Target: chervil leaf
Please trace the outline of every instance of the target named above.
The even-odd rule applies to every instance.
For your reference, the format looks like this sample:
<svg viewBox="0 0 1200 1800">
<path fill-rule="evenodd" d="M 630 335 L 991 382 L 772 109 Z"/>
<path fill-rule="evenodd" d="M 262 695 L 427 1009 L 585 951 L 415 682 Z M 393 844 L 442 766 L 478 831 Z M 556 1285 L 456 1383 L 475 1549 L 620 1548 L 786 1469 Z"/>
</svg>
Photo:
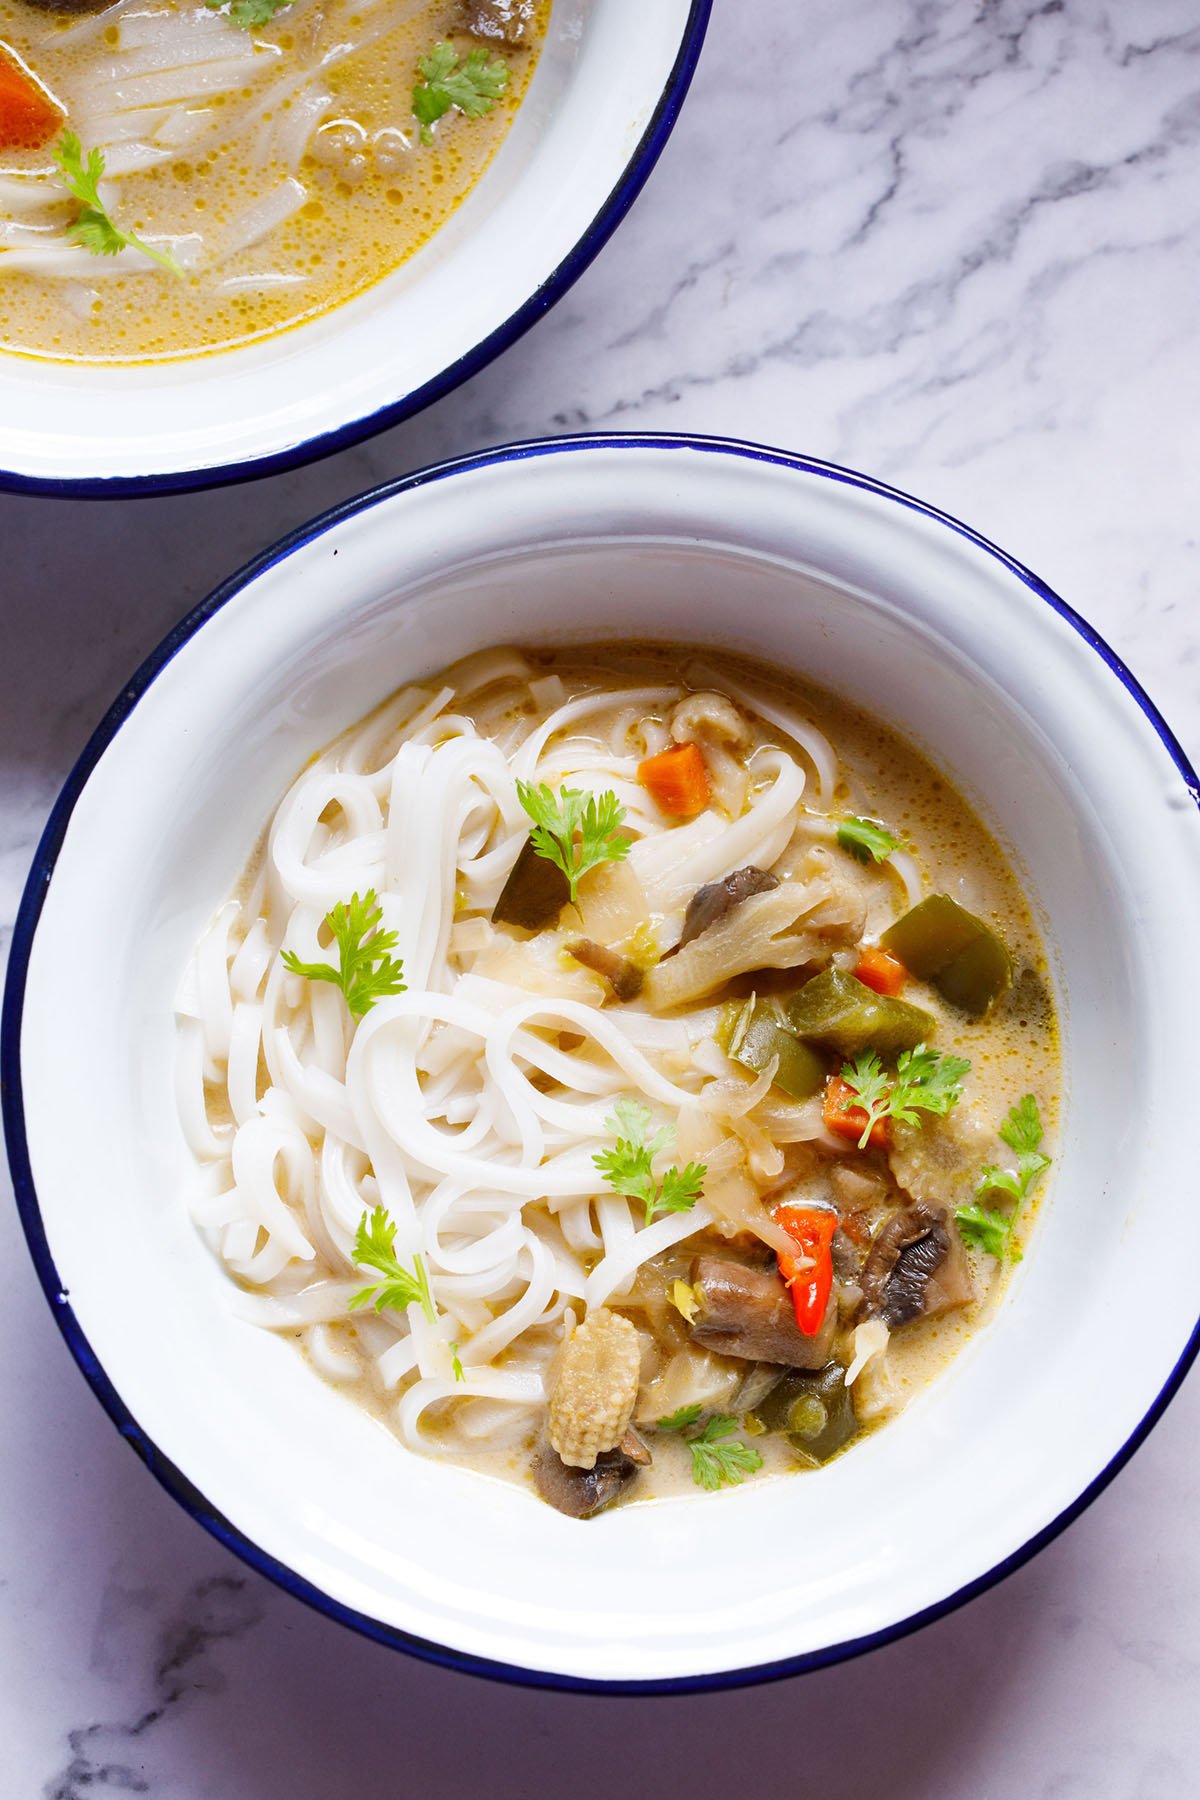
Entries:
<svg viewBox="0 0 1200 1800">
<path fill-rule="evenodd" d="M 359 1266 L 373 1269 L 385 1277 L 381 1283 L 364 1288 L 349 1300 L 349 1308 L 353 1311 L 371 1302 L 378 1313 L 388 1307 L 402 1309 L 419 1303 L 431 1323 L 435 1322 L 436 1315 L 424 1263 L 419 1253 L 415 1255 L 411 1272 L 397 1260 L 394 1250 L 396 1227 L 384 1206 L 378 1204 L 370 1214 L 364 1213 L 356 1232 L 353 1259 Z"/>
<path fill-rule="evenodd" d="M 413 88 L 412 110 L 421 126 L 421 141 L 427 145 L 433 142 L 433 126 L 454 106 L 467 117 L 476 118 L 488 113 L 507 88 L 509 73 L 506 63 L 481 47 L 471 49 L 463 62 L 451 45 L 440 41 L 417 65 L 423 81 Z"/>
<path fill-rule="evenodd" d="M 654 1211 L 663 1213 L 690 1211 L 702 1195 L 704 1178 L 707 1172 L 706 1165 L 693 1162 L 686 1165 L 682 1170 L 673 1166 L 664 1172 L 654 1206 Z"/>
<path fill-rule="evenodd" d="M 992 1165 L 983 1167 L 975 1190 L 982 1196 L 991 1192 L 1003 1193 L 1011 1199 L 1018 1200 L 1023 1197 L 1023 1188 L 1019 1175 Z"/>
<path fill-rule="evenodd" d="M 841 1073 L 843 1081 L 852 1092 L 852 1097 L 844 1102 L 841 1110 L 848 1111 L 861 1106 L 867 1117 L 858 1147 L 865 1148 L 875 1123 L 888 1114 L 892 1087 L 891 1077 L 884 1071 L 878 1054 L 872 1051 L 861 1052 L 852 1062 L 844 1064 Z"/>
<path fill-rule="evenodd" d="M 1000 1138 L 1016 1152 L 1036 1152 L 1042 1140 L 1043 1128 L 1036 1100 L 1032 1094 L 1026 1094 L 1011 1109 L 999 1131 Z"/>
<path fill-rule="evenodd" d="M 859 1142 L 860 1149 L 867 1144 L 872 1127 L 880 1118 L 891 1117 L 905 1124 L 919 1124 L 919 1112 L 945 1116 L 961 1098 L 961 1082 L 971 1067 L 967 1059 L 935 1052 L 922 1043 L 899 1056 L 894 1077 L 885 1072 L 876 1052 L 863 1052 L 853 1062 L 844 1064 L 840 1075 L 852 1093 L 841 1105 L 844 1112 L 861 1106 L 867 1117 Z"/>
<path fill-rule="evenodd" d="M 657 1182 L 652 1169 L 653 1158 L 674 1141 L 674 1126 L 667 1124 L 647 1136 L 652 1117 L 650 1109 L 640 1102 L 626 1099 L 614 1102 L 614 1112 L 605 1125 L 616 1136 L 616 1145 L 593 1154 L 594 1165 L 616 1192 L 641 1202 L 644 1208 L 644 1223 L 648 1226 L 658 1213 L 690 1211 L 701 1195 L 707 1170 L 703 1163 L 690 1163 L 682 1170 L 672 1165 Z"/>
<path fill-rule="evenodd" d="M 842 820 L 838 827 L 837 837 L 838 845 L 862 863 L 885 861 L 900 845 L 901 841 L 877 821 L 852 816 Z"/>
<path fill-rule="evenodd" d="M 1010 1223 L 1005 1216 L 976 1204 L 956 1208 L 955 1217 L 964 1241 L 1002 1260 L 1005 1256 L 1009 1245 Z"/>
<path fill-rule="evenodd" d="M 290 4 L 292 0 L 234 0 L 227 6 L 227 0 L 203 0 L 209 10 L 224 11 L 232 23 L 244 29 L 252 29 L 270 23 L 276 14 Z"/>
<path fill-rule="evenodd" d="M 666 1431 L 682 1431 L 697 1423 L 703 1410 L 700 1403 L 682 1407 L 670 1415 L 657 1421 L 657 1428 Z"/>
<path fill-rule="evenodd" d="M 383 915 L 373 889 L 361 898 L 356 892 L 348 903 L 341 903 L 326 915 L 325 923 L 335 939 L 339 953 L 339 964 L 301 962 L 294 952 L 285 949 L 281 959 L 288 970 L 307 979 L 331 982 L 341 988 L 349 1009 L 356 1018 L 361 1017 L 379 1000 L 405 991 L 401 961 L 393 959 L 389 953 L 397 944 L 397 932 L 377 930 Z"/>
<path fill-rule="evenodd" d="M 762 1457 L 757 1451 L 736 1439 L 726 1442 L 736 1427 L 736 1418 L 719 1414 L 711 1417 L 701 1431 L 688 1440 L 693 1466 L 693 1478 L 696 1484 L 709 1491 L 715 1491 L 723 1485 L 738 1485 L 748 1474 L 762 1468 Z"/>
<path fill-rule="evenodd" d="M 564 788 L 556 795 L 547 784 L 534 785 L 520 780 L 516 784 L 519 801 L 533 822 L 530 840 L 536 853 L 559 868 L 567 879 L 572 903 L 577 899 L 578 884 L 583 875 L 604 862 L 621 860 L 629 854 L 630 841 L 620 830 L 626 811 L 611 791 L 595 795 Z"/>
<path fill-rule="evenodd" d="M 1017 1171 L 1008 1171 L 991 1164 L 983 1167 L 975 1191 L 981 1196 L 996 1193 L 1012 1205 L 1008 1213 L 974 1204 L 956 1209 L 955 1218 L 967 1242 L 1002 1260 L 1019 1261 L 1022 1255 L 1014 1234 L 1021 1211 L 1052 1159 L 1040 1151 L 1043 1129 L 1035 1097 L 1028 1093 L 1011 1108 L 998 1136 L 1016 1152 Z"/>
<path fill-rule="evenodd" d="M 170 252 L 152 248 L 134 233 L 122 231 L 114 222 L 100 198 L 98 188 L 105 171 L 105 158 L 98 149 L 90 150 L 85 158 L 78 134 L 65 129 L 51 151 L 64 184 L 80 203 L 81 209 L 76 219 L 67 229 L 67 239 L 94 255 L 115 255 L 125 248 L 135 249 L 181 279 L 184 272 Z"/>
</svg>

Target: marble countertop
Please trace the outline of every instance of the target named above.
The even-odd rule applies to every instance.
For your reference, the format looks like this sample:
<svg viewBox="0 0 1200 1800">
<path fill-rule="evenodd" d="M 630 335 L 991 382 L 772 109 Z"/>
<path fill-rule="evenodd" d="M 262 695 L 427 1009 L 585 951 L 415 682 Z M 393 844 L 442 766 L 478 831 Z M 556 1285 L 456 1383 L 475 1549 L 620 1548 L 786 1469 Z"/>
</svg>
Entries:
<svg viewBox="0 0 1200 1800">
<path fill-rule="evenodd" d="M 1200 623 L 1196 617 L 1197 295 L 1200 285 L 1200 23 L 1190 0 L 721 0 L 683 122 L 631 215 L 584 279 L 510 353 L 439 406 L 364 446 L 299 472 L 221 493 L 113 503 L 0 496 L 4 649 L 0 665 L 0 948 L 5 946 L 30 854 L 61 779 L 124 678 L 178 616 L 246 556 L 332 502 L 433 459 L 522 436 L 584 427 L 690 429 L 762 439 L 854 465 L 957 513 L 1033 567 L 1103 632 L 1148 686 L 1194 759 L 1200 757 Z M 10 1205 L 1 1205 L 0 1792 L 9 1800 L 81 1800 L 100 1791 L 175 1800 L 440 1800 L 599 1797 L 628 1765 L 635 1794 L 677 1790 L 707 1800 L 736 1787 L 860 1800 L 1191 1800 L 1200 1745 L 1199 1377 L 1195 1373 L 1134 1463 L 1066 1535 L 1000 1588 L 905 1642 L 820 1675 L 726 1696 L 616 1702 L 513 1690 L 437 1671 L 351 1635 L 254 1576 L 181 1513 L 119 1441 L 72 1364 L 44 1306 Z"/>
</svg>

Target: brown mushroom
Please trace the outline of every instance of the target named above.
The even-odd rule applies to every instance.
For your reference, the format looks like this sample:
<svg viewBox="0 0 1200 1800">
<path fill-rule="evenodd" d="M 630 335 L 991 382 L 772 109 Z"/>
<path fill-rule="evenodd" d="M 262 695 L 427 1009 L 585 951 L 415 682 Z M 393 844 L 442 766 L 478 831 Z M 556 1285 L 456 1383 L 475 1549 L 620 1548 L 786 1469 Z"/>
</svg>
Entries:
<svg viewBox="0 0 1200 1800">
<path fill-rule="evenodd" d="M 644 971 L 630 959 L 610 948 L 596 943 L 589 939 L 580 939 L 566 946 L 567 953 L 577 961 L 599 975 L 608 982 L 616 999 L 623 1002 L 631 1000 L 640 992 L 644 981 Z"/>
<path fill-rule="evenodd" d="M 543 1446 L 534 1471 L 535 1488 L 540 1497 L 568 1517 L 581 1519 L 589 1518 L 610 1504 L 635 1481 L 640 1470 L 652 1462 L 650 1451 L 635 1431 L 628 1429 L 617 1447 L 600 1455 L 591 1469 L 583 1469 L 566 1465 L 548 1444 Z"/>
<path fill-rule="evenodd" d="M 774 889 L 780 886 L 778 876 L 749 865 L 731 873 L 720 880 L 702 886 L 692 897 L 686 911 L 678 947 L 682 948 L 701 933 L 722 919 L 737 906 L 754 895 Z"/>
<path fill-rule="evenodd" d="M 811 1338 L 800 1331 L 787 1287 L 775 1268 L 752 1267 L 735 1259 L 703 1254 L 692 1263 L 690 1278 L 698 1309 L 691 1328 L 695 1341 L 721 1354 L 804 1369 L 822 1368 L 830 1359 L 837 1314 L 832 1297 L 820 1330 Z"/>
<path fill-rule="evenodd" d="M 945 1209 L 917 1204 L 893 1214 L 874 1237 L 860 1280 L 863 1291 L 862 1317 L 879 1317 L 891 1331 L 920 1317 L 931 1317 L 970 1302 L 973 1296 L 967 1260 L 958 1231 Z"/>
<path fill-rule="evenodd" d="M 488 43 L 503 43 L 510 46 L 522 44 L 531 28 L 534 12 L 534 0 L 464 0 L 460 8 L 458 30 Z"/>
</svg>

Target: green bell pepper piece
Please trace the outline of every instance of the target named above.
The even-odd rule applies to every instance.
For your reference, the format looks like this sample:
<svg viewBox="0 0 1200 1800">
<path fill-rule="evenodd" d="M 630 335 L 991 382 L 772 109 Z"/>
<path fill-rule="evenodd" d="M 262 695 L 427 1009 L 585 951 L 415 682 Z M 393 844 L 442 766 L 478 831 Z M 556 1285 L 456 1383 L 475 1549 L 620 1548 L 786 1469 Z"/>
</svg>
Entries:
<svg viewBox="0 0 1200 1800">
<path fill-rule="evenodd" d="M 990 926 L 945 894 L 936 894 L 919 903 L 884 932 L 880 940 L 884 948 L 896 956 L 916 978 L 928 981 L 950 1003 L 973 1017 L 983 1016 L 1010 987 L 1012 980 L 1012 961 L 1006 946 Z"/>
<path fill-rule="evenodd" d="M 845 1386 L 843 1365 L 833 1360 L 818 1371 L 790 1371 L 756 1409 L 756 1417 L 767 1431 L 783 1433 L 802 1459 L 816 1465 L 826 1462 L 856 1434 L 858 1427 L 851 1391 Z"/>
<path fill-rule="evenodd" d="M 854 976 L 832 967 L 804 984 L 786 1005 L 787 1026 L 808 1043 L 820 1045 L 845 1057 L 853 1057 L 867 1049 L 875 1050 L 885 1061 L 930 1039 L 936 1022 L 929 1012 L 898 999 L 877 994 Z"/>
<path fill-rule="evenodd" d="M 772 1083 L 797 1101 L 809 1098 L 822 1091 L 829 1072 L 825 1059 L 786 1028 L 769 1002 L 750 1000 L 741 1008 L 729 1031 L 725 1047 L 731 1059 L 750 1072 L 761 1073 L 775 1057 L 778 1063 Z"/>
</svg>

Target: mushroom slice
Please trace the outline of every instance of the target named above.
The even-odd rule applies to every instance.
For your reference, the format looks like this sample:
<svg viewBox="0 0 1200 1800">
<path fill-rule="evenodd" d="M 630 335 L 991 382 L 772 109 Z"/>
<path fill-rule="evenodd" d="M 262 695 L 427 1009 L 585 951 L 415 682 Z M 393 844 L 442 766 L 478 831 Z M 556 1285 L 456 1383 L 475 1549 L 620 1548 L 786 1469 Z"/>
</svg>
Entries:
<svg viewBox="0 0 1200 1800">
<path fill-rule="evenodd" d="M 628 1431 L 619 1446 L 598 1456 L 591 1470 L 566 1465 L 549 1445 L 544 1445 L 534 1471 L 535 1487 L 540 1497 L 567 1516 L 580 1519 L 589 1518 L 611 1503 L 636 1480 L 640 1468 L 652 1460 L 646 1447 L 633 1431 Z"/>
<path fill-rule="evenodd" d="M 631 1000 L 640 993 L 645 979 L 644 972 L 637 964 L 617 951 L 584 938 L 566 945 L 567 954 L 583 965 L 599 975 L 608 982 L 616 999 L 623 1002 Z"/>
<path fill-rule="evenodd" d="M 755 1268 L 730 1258 L 704 1254 L 694 1260 L 690 1277 L 698 1308 L 692 1327 L 693 1339 L 705 1347 L 729 1356 L 805 1369 L 819 1369 L 829 1362 L 837 1319 L 836 1304 L 832 1297 L 820 1330 L 811 1338 L 800 1331 L 787 1287 L 775 1268 Z"/>
<path fill-rule="evenodd" d="M 725 917 L 738 905 L 757 894 L 779 888 L 779 877 L 748 864 L 715 882 L 704 885 L 694 894 L 686 910 L 679 945 L 680 949 Z"/>
<path fill-rule="evenodd" d="M 854 942 L 861 931 L 865 906 L 855 891 L 844 884 L 823 880 L 810 883 L 780 883 L 769 891 L 754 894 L 648 973 L 644 989 L 650 1008 L 656 1011 L 689 1003 L 716 990 L 737 974 L 768 968 L 798 968 L 827 960 L 834 943 Z"/>
<path fill-rule="evenodd" d="M 488 43 L 503 43 L 511 47 L 523 43 L 532 23 L 534 11 L 534 0 L 464 0 L 460 8 L 458 29 L 469 35 Z"/>
<path fill-rule="evenodd" d="M 920 1317 L 932 1317 L 968 1303 L 974 1297 L 966 1256 L 958 1231 L 945 1210 L 918 1204 L 893 1214 L 875 1236 L 861 1276 L 863 1318 L 879 1317 L 891 1331 Z"/>
</svg>

